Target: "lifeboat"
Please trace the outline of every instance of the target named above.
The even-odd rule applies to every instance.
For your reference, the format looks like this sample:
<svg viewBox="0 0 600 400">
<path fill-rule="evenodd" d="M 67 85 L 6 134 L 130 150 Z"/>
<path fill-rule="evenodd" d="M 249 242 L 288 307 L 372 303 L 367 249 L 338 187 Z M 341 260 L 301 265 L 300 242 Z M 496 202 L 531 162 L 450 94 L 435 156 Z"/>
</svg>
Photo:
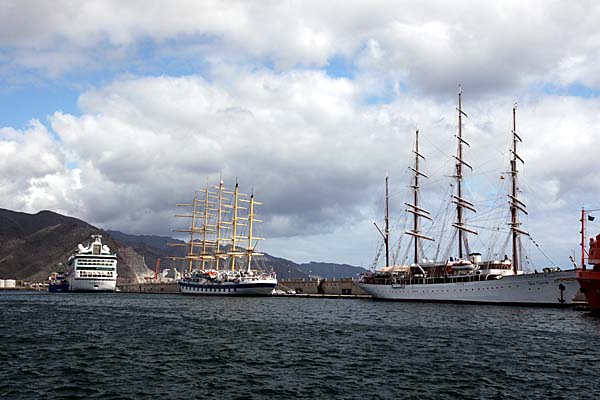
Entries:
<svg viewBox="0 0 600 400">
<path fill-rule="evenodd" d="M 213 270 L 210 270 L 203 273 L 204 277 L 209 279 L 212 280 L 213 280 L 217 278 L 219 274 L 217 271 Z"/>
<path fill-rule="evenodd" d="M 476 267 L 471 261 L 462 259 L 458 259 L 454 260 L 452 259 L 446 263 L 446 273 L 448 274 L 467 273 L 472 271 Z"/>
</svg>

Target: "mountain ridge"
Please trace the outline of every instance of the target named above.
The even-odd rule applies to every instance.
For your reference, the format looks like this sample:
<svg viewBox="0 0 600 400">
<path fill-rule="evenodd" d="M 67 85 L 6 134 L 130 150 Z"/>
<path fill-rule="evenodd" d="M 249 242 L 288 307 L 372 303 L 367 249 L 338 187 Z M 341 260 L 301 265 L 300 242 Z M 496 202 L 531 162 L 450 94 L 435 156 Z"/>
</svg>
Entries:
<svg viewBox="0 0 600 400">
<path fill-rule="evenodd" d="M 184 256 L 186 242 L 166 236 L 152 235 L 133 235 L 114 230 L 102 230 L 82 220 L 47 210 L 43 210 L 33 214 L 8 210 L 0 208 L 0 278 L 11 278 L 34 281 L 45 281 L 52 271 L 56 270 L 59 263 L 65 264 L 79 243 L 87 242 L 92 234 L 103 234 L 103 241 L 118 255 L 118 283 L 142 283 L 145 277 L 151 276 L 158 259 L 160 258 L 160 269 L 175 268 L 181 272 L 188 267 L 170 257 Z M 265 253 L 253 260 L 258 268 L 275 271 L 279 279 L 304 279 L 312 275 L 324 278 L 354 277 L 362 268 L 344 264 L 313 262 L 301 264 Z M 180 246 L 169 246 L 175 244 Z"/>
</svg>

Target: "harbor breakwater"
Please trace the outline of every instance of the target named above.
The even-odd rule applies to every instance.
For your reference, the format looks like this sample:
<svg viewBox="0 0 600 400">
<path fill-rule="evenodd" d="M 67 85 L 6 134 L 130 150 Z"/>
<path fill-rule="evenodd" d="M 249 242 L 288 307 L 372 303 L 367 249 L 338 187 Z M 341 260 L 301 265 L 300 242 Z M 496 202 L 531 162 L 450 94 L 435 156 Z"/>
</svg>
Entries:
<svg viewBox="0 0 600 400">
<path fill-rule="evenodd" d="M 365 296 L 369 296 L 366 292 L 356 285 L 352 279 L 310 279 L 280 280 L 276 288 L 288 294 L 295 292 L 296 295 L 323 296 L 342 296 L 346 297 Z M 121 292 L 131 293 L 166 294 L 178 293 L 179 289 L 177 283 L 173 282 L 163 283 L 158 282 L 154 283 L 132 284 L 122 284 L 117 286 Z"/>
</svg>

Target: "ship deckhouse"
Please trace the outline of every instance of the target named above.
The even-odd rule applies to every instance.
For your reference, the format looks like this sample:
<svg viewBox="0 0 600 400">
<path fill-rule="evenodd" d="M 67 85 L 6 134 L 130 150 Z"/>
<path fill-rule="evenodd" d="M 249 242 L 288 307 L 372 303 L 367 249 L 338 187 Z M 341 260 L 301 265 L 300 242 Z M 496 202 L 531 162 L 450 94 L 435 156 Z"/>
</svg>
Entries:
<svg viewBox="0 0 600 400">
<path fill-rule="evenodd" d="M 79 244 L 77 250 L 69 259 L 68 264 L 70 268 L 69 278 L 72 291 L 114 291 L 116 287 L 117 271 L 117 255 L 111 252 L 110 248 L 102 243 L 102 235 L 92 235 L 92 242 L 87 246 Z"/>
</svg>

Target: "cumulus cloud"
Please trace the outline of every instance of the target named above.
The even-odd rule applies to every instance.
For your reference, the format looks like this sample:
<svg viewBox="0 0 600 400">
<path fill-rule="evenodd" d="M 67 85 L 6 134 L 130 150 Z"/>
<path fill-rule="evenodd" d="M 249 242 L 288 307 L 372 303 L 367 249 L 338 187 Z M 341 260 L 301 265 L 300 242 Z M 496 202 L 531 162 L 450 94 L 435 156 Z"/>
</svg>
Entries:
<svg viewBox="0 0 600 400">
<path fill-rule="evenodd" d="M 70 196 L 71 189 L 78 187 L 78 171 L 68 169 L 65 161 L 65 157 L 60 146 L 51 132 L 37 120 L 32 120 L 27 128 L 23 130 L 8 128 L 0 128 L 0 197 L 5 207 L 15 209 L 24 210 L 54 209 L 60 211 L 71 210 L 76 200 Z"/>
<path fill-rule="evenodd" d="M 70 1 L 46 3 L 26 2 L 4 2 L 0 8 L 0 15 L 5 22 L 0 30 L 0 42 L 15 68 L 25 67 L 54 74 L 83 67 L 93 69 L 107 57 L 114 65 L 130 62 L 140 55 L 141 43 L 152 43 L 155 57 L 194 57 L 210 63 L 225 60 L 243 62 L 254 59 L 259 64 L 269 59 L 279 70 L 287 70 L 300 66 L 325 67 L 337 54 L 354 61 L 360 75 L 373 74 L 403 83 L 417 91 L 437 93 L 453 91 L 457 81 L 463 81 L 474 92 L 488 92 L 502 88 L 512 90 L 541 82 L 559 83 L 565 86 L 576 82 L 598 89 L 595 67 L 600 57 L 598 44 L 600 37 L 596 29 L 600 6 L 592 3 L 581 4 L 509 1 L 492 4 L 486 3 L 428 1 L 415 5 L 408 2 L 380 1 L 366 5 L 362 2 L 272 2 L 250 3 L 241 1 L 219 2 L 178 2 L 165 7 L 162 3 L 103 1 L 80 3 Z"/>
<path fill-rule="evenodd" d="M 83 190 L 114 211 L 114 221 L 119 220 L 124 210 L 115 207 L 107 197 L 131 195 L 131 201 L 117 200 L 135 207 L 134 203 L 153 210 L 169 208 L 180 197 L 189 197 L 206 176 L 213 178 L 222 173 L 231 182 L 237 176 L 249 191 L 251 184 L 270 207 L 268 214 L 272 215 L 271 233 L 287 236 L 318 229 L 343 219 L 349 208 L 357 207 L 354 200 L 356 185 L 368 187 L 375 159 L 363 151 L 369 144 L 371 120 L 358 109 L 360 102 L 351 83 L 343 79 L 332 79 L 319 72 L 296 72 L 280 76 L 264 71 L 252 74 L 242 73 L 227 77 L 226 83 L 210 83 L 199 77 L 171 78 L 137 78 L 118 81 L 104 88 L 82 95 L 80 105 L 85 114 L 79 117 L 56 112 L 49 120 L 67 155 L 85 172 L 89 170 L 92 185 L 87 185 L 85 175 L 82 180 Z M 170 193 L 168 199 L 154 193 Z M 102 221 L 112 221 L 107 214 Z"/>
<path fill-rule="evenodd" d="M 577 240 L 577 207 L 594 202 L 600 189 L 600 181 L 594 171 L 598 99 L 550 95 L 539 88 L 575 85 L 599 88 L 595 67 L 600 59 L 596 23 L 600 7 L 592 4 L 502 2 L 497 4 L 426 2 L 419 5 L 393 2 L 293 2 L 181 2 L 168 6 L 145 2 L 26 2 L 0 4 L 1 74 L 8 80 L 53 79 L 71 72 L 110 70 L 117 75 L 92 87 L 86 82 L 78 102 L 79 114 L 56 111 L 47 116 L 48 127 L 34 119 L 25 129 L 5 128 L 0 129 L 0 199 L 5 207 L 29 212 L 47 208 L 73 215 L 102 226 L 132 233 L 168 234 L 175 225 L 173 204 L 186 200 L 209 179 L 214 183 L 221 174 L 230 187 L 237 176 L 244 191 L 254 190 L 263 205 L 264 235 L 273 238 L 271 252 L 306 262 L 312 258 L 367 264 L 378 239 L 370 221 L 381 218 L 383 176 L 390 173 L 394 216 L 397 220 L 406 199 L 414 131 L 419 127 L 426 161 L 423 166 L 431 178 L 423 184 L 423 202 L 432 211 L 445 209 L 455 147 L 457 82 L 464 85 L 465 137 L 471 144 L 464 155 L 475 171 L 467 174 L 466 192 L 482 212 L 469 218 L 472 225 L 484 225 L 507 210 L 488 211 L 496 202 L 506 206 L 504 175 L 508 167 L 512 102 L 519 99 L 518 128 L 524 140 L 521 189 L 532 215 L 524 218 L 537 241 L 553 248 L 554 259 L 563 256 Z M 334 78 L 325 72 L 336 56 L 351 65 L 349 77 Z M 184 75 L 161 69 L 163 61 L 204 66 L 202 70 Z M 476 239 L 476 246 L 487 247 L 486 239 Z"/>
<path fill-rule="evenodd" d="M 188 200 L 209 178 L 215 183 L 220 173 L 231 187 L 236 176 L 246 192 L 252 188 L 265 205 L 261 207 L 265 235 L 281 241 L 344 237 L 351 254 L 358 248 L 371 253 L 377 237 L 369 221 L 380 218 L 383 176 L 391 174 L 394 219 L 399 219 L 407 193 L 414 130 L 419 127 L 422 138 L 421 151 L 428 156 L 424 166 L 431 179 L 423 184 L 424 203 L 434 211 L 443 208 L 452 171 L 456 126 L 455 97 L 439 101 L 415 96 L 402 96 L 388 104 L 366 106 L 358 84 L 347 79 L 333 79 L 318 71 L 294 71 L 283 74 L 263 70 L 250 72 L 240 70 L 210 82 L 198 76 L 178 77 L 128 77 L 81 95 L 80 100 L 81 116 L 57 112 L 49 118 L 51 131 L 35 120 L 24 132 L 4 127 L 2 140 L 4 191 L 1 196 L 8 207 L 34 212 L 42 208 L 56 209 L 106 227 L 133 233 L 169 234 L 176 225 L 174 203 Z M 600 184 L 593 172 L 595 154 L 580 151 L 593 143 L 598 122 L 596 114 L 597 100 L 560 97 L 524 101 L 518 111 L 518 127 L 524 142 L 521 148 L 526 164 L 523 168 L 523 193 L 537 215 L 534 227 L 539 242 L 552 242 L 554 228 L 538 220 L 555 220 L 581 198 L 580 193 L 598 193 Z M 490 196 L 506 204 L 499 177 L 508 167 L 512 100 L 506 96 L 475 101 L 465 95 L 463 106 L 471 117 L 465 120 L 464 132 L 471 145 L 464 153 L 475 172 L 466 174 L 468 194 L 483 212 L 490 204 Z M 485 223 L 485 218 L 473 216 L 472 224 Z M 357 236 L 343 234 L 349 230 Z"/>
</svg>

